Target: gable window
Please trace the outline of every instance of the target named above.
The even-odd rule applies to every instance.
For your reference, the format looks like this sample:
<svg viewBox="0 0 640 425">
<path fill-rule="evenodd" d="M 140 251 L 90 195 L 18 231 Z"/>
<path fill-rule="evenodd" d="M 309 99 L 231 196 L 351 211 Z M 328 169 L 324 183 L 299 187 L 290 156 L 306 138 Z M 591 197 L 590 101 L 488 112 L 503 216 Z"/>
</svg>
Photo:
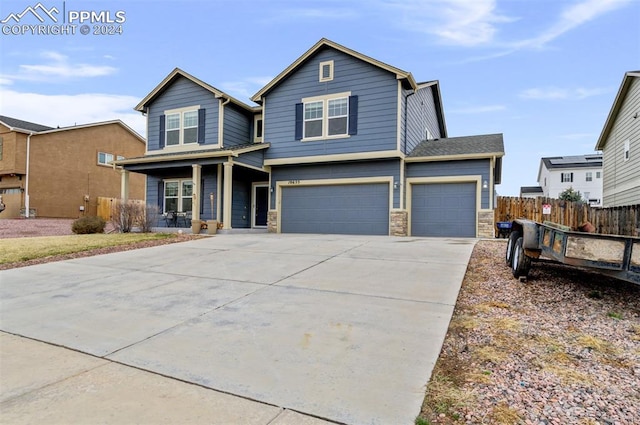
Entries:
<svg viewBox="0 0 640 425">
<path fill-rule="evenodd" d="M 573 182 L 573 173 L 561 173 L 561 182 Z"/>
<path fill-rule="evenodd" d="M 192 211 L 192 206 L 193 184 L 192 180 L 166 180 L 164 187 L 164 213 L 169 211 L 182 212 Z"/>
<path fill-rule="evenodd" d="M 254 117 L 254 142 L 262 142 L 263 140 L 263 122 L 262 115 L 257 115 L 255 116 Z"/>
<path fill-rule="evenodd" d="M 593 180 L 593 176 L 592 172 L 586 172 L 586 180 L 587 182 L 591 182 Z M 586 195 L 585 196 L 586 198 Z"/>
<path fill-rule="evenodd" d="M 101 152 L 98 152 L 98 163 L 99 165 L 103 165 L 110 166 L 110 161 L 111 163 L 114 159 L 114 158 L 113 154 Z"/>
<path fill-rule="evenodd" d="M 319 82 L 333 81 L 333 76 L 334 64 L 333 60 L 328 61 L 320 62 L 319 67 Z"/>
<path fill-rule="evenodd" d="M 357 134 L 357 108 L 358 96 L 352 96 L 349 92 L 336 94 L 302 99 L 303 103 L 296 104 L 296 140 L 309 140 L 344 137 L 351 135 Z"/>
<path fill-rule="evenodd" d="M 627 139 L 624 143 L 623 157 L 623 161 L 628 161 L 630 157 L 630 141 L 628 140 Z"/>
<path fill-rule="evenodd" d="M 165 115 L 161 116 L 160 121 L 160 147 L 200 143 L 204 143 L 204 109 L 198 109 L 198 106 L 165 111 Z"/>
</svg>

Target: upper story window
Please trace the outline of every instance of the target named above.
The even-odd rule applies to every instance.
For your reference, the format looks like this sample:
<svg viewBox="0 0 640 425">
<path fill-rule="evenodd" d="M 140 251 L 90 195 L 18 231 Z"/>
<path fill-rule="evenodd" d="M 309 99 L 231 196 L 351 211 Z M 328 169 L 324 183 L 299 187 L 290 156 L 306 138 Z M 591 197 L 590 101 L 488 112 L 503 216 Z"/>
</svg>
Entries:
<svg viewBox="0 0 640 425">
<path fill-rule="evenodd" d="M 357 96 L 350 96 L 350 92 L 336 94 L 302 99 L 303 103 L 296 105 L 296 140 L 312 140 L 345 137 L 352 135 L 357 134 L 357 104 L 358 100 Z"/>
<path fill-rule="evenodd" d="M 110 166 L 110 161 L 111 163 L 114 159 L 114 155 L 109 153 L 102 152 L 98 152 L 98 157 L 97 161 L 99 165 L 103 165 Z"/>
<path fill-rule="evenodd" d="M 586 180 L 587 182 L 591 182 L 593 180 L 593 176 L 592 172 L 586 172 Z M 586 195 L 585 196 L 586 198 Z"/>
<path fill-rule="evenodd" d="M 624 143 L 623 155 L 623 159 L 624 161 L 628 161 L 630 157 L 630 141 L 628 140 L 627 139 Z"/>
<path fill-rule="evenodd" d="M 333 76 L 334 64 L 333 60 L 328 61 L 320 62 L 319 67 L 319 82 L 333 81 Z"/>
<path fill-rule="evenodd" d="M 198 105 L 189 107 L 170 110 L 165 111 L 165 114 L 160 117 L 160 147 L 185 145 L 199 143 L 204 143 L 204 129 L 205 109 L 199 109 Z"/>
<path fill-rule="evenodd" d="M 195 110 L 181 111 L 173 113 L 166 113 L 166 145 L 169 146 L 182 144 L 197 143 L 198 119 L 198 112 L 196 108 Z"/>
<path fill-rule="evenodd" d="M 254 142 L 258 143 L 263 141 L 263 122 L 262 115 L 255 115 L 254 118 Z"/>
<path fill-rule="evenodd" d="M 600 179 L 601 177 L 601 173 L 600 171 L 596 171 L 596 179 Z"/>
<path fill-rule="evenodd" d="M 561 173 L 561 182 L 573 182 L 573 174 L 572 172 L 570 173 Z"/>
</svg>

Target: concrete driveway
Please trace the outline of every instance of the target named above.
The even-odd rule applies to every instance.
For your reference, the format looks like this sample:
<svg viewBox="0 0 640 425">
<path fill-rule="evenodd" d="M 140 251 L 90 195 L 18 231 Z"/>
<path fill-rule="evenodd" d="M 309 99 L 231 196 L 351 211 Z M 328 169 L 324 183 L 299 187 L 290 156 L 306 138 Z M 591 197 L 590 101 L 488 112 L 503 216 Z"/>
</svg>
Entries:
<svg viewBox="0 0 640 425">
<path fill-rule="evenodd" d="M 302 423 L 301 414 L 309 415 L 307 423 L 323 423 L 318 418 L 347 424 L 411 424 L 419 412 L 427 382 L 440 351 L 475 240 L 463 239 L 373 237 L 326 235 L 233 234 L 217 236 L 196 241 L 28 267 L 0 272 L 0 345 L 2 356 L 0 364 L 0 419 L 50 423 L 77 418 L 104 423 L 120 423 L 124 413 L 135 423 L 156 422 L 132 407 L 128 414 L 121 399 L 138 401 L 161 416 L 177 409 L 183 421 L 196 412 L 205 423 Z M 38 373 L 52 358 L 60 377 L 51 371 Z M 91 396 L 101 408 L 81 410 Z M 204 403 L 199 397 L 215 394 L 217 401 Z M 241 416 L 221 416 L 226 408 Z M 33 354 L 21 357 L 23 350 Z"/>
</svg>

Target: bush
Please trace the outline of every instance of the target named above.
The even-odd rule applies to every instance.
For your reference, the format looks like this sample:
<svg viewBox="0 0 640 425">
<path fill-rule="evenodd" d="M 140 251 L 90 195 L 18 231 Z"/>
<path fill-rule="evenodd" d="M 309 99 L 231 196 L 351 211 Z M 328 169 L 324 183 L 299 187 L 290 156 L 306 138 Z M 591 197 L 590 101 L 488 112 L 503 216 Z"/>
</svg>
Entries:
<svg viewBox="0 0 640 425">
<path fill-rule="evenodd" d="M 157 206 L 147 205 L 139 201 L 125 201 L 118 199 L 112 204 L 111 221 L 115 230 L 121 233 L 128 233 L 133 231 L 134 226 L 138 226 L 141 232 L 147 233 L 151 231 L 157 217 L 158 211 Z"/>
<path fill-rule="evenodd" d="M 82 217 L 74 221 L 72 225 L 72 229 L 73 233 L 78 234 L 87 234 L 104 233 L 104 230 L 106 223 L 101 217 L 88 216 L 86 217 Z"/>
</svg>

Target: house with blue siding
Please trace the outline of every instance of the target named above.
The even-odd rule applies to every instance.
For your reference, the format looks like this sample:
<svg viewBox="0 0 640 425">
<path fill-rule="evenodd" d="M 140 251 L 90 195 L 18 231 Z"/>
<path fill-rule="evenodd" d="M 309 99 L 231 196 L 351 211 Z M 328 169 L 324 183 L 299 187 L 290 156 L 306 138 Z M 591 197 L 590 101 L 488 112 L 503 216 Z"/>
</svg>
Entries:
<svg viewBox="0 0 640 425">
<path fill-rule="evenodd" d="M 321 39 L 251 98 L 255 105 L 248 105 L 179 69 L 168 75 L 135 109 L 147 115 L 148 139 L 145 156 L 115 162 L 124 169 L 123 188 L 128 170 L 147 175 L 147 203 L 158 206 L 161 213 L 178 212 L 189 213 L 194 221 L 209 220 L 221 223 L 223 229 L 267 228 L 270 232 L 389 235 L 480 237 L 493 236 L 494 185 L 500 183 L 503 148 L 502 134 L 448 138 L 438 81 L 416 82 L 412 74 L 364 55 L 327 39 Z"/>
</svg>

